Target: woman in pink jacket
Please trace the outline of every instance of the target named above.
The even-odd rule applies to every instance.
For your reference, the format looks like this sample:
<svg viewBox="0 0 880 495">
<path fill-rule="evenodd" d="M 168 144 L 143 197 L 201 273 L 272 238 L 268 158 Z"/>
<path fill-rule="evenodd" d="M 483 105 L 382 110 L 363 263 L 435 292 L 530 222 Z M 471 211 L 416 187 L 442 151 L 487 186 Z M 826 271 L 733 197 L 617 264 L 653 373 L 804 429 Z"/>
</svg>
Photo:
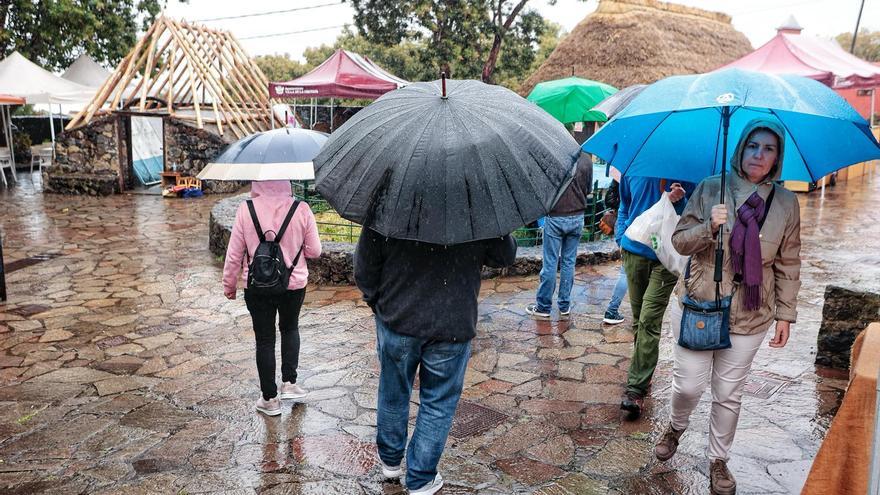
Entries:
<svg viewBox="0 0 880 495">
<path fill-rule="evenodd" d="M 281 415 L 281 399 L 292 399 L 304 397 L 308 392 L 296 384 L 300 342 L 298 327 L 298 318 L 304 299 L 309 270 L 304 259 L 299 259 L 291 272 L 287 292 L 271 296 L 258 296 L 245 289 L 244 296 L 247 308 L 252 318 L 256 342 L 256 361 L 262 396 L 256 403 L 256 410 L 271 416 Z M 242 202 L 238 209 L 228 245 L 223 274 L 224 295 L 230 300 L 235 299 L 238 280 L 247 279 L 248 267 L 260 242 L 246 202 Z M 252 182 L 251 197 L 258 220 L 268 240 L 274 240 L 273 234 L 279 230 L 294 201 L 290 182 L 285 180 Z M 322 252 L 314 216 L 308 204 L 301 201 L 280 241 L 285 265 L 290 267 L 301 248 L 301 258 L 317 258 Z M 277 312 L 281 336 L 282 384 L 276 388 L 275 377 L 275 321 Z"/>
</svg>

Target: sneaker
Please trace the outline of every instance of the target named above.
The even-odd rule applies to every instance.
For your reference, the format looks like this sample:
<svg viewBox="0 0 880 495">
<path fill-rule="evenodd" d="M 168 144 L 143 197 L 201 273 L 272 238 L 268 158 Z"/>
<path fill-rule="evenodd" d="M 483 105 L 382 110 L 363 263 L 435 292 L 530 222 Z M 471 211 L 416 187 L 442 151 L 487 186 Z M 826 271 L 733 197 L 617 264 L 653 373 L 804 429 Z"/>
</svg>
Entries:
<svg viewBox="0 0 880 495">
<path fill-rule="evenodd" d="M 438 473 L 435 477 L 433 481 L 425 485 L 418 489 L 409 491 L 409 495 L 432 495 L 439 491 L 443 486 L 444 482 L 441 475 Z"/>
<path fill-rule="evenodd" d="M 295 383 L 282 382 L 281 386 L 279 388 L 279 397 L 282 399 L 297 399 L 305 397 L 309 392 Z"/>
<path fill-rule="evenodd" d="M 281 407 L 281 403 L 278 397 L 275 397 L 269 400 L 266 400 L 261 397 L 256 401 L 255 406 L 256 410 L 260 412 L 269 416 L 276 416 L 281 415 L 282 411 Z"/>
<path fill-rule="evenodd" d="M 711 460 L 710 467 L 710 491 L 712 495 L 734 495 L 736 492 L 736 482 L 732 474 L 728 469 L 724 460 L 720 459 Z"/>
<path fill-rule="evenodd" d="M 562 320 L 569 320 L 571 316 L 571 309 L 569 308 L 568 310 L 564 311 L 560 310 L 559 315 L 559 319 Z"/>
<path fill-rule="evenodd" d="M 549 320 L 550 316 L 548 312 L 539 311 L 537 305 L 533 303 L 528 305 L 525 310 L 527 314 L 532 316 L 534 319 L 545 320 Z"/>
<path fill-rule="evenodd" d="M 627 411 L 628 415 L 627 419 L 633 421 L 640 417 L 643 406 L 644 397 L 640 394 L 628 391 L 624 393 L 620 407 L 623 410 Z"/>
<path fill-rule="evenodd" d="M 607 324 L 614 325 L 622 323 L 626 319 L 616 311 L 606 311 L 604 315 L 603 322 Z"/>
<path fill-rule="evenodd" d="M 401 464 L 399 463 L 395 466 L 390 466 L 386 464 L 379 458 L 379 463 L 381 470 L 382 476 L 386 479 L 395 479 L 400 478 L 403 474 L 403 470 Z"/>
<path fill-rule="evenodd" d="M 654 447 L 654 453 L 656 458 L 661 461 L 665 461 L 671 458 L 676 453 L 680 438 L 684 432 L 684 430 L 675 430 L 670 423 Z"/>
</svg>

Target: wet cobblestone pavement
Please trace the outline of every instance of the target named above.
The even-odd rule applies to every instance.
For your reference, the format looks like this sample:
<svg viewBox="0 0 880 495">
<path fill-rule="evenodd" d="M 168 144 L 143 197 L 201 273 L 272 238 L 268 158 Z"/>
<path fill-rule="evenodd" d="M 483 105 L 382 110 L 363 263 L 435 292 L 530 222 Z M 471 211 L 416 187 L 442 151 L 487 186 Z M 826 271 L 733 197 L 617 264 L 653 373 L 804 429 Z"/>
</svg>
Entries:
<svg viewBox="0 0 880 495">
<path fill-rule="evenodd" d="M 301 320 L 302 347 L 300 382 L 312 392 L 302 403 L 285 402 L 283 416 L 268 419 L 251 409 L 258 393 L 250 319 L 242 301 L 226 301 L 219 285 L 221 265 L 207 250 L 207 216 L 215 198 L 172 200 L 151 196 L 96 198 L 45 195 L 25 178 L 20 186 L 0 194 L 7 274 L 9 302 L 0 305 L 0 493 L 53 493 L 404 494 L 400 484 L 380 481 L 374 448 L 377 371 L 373 318 L 353 287 L 310 287 Z M 440 468 L 448 485 L 439 493 L 633 494 L 708 493 L 706 447 L 708 394 L 704 395 L 674 460 L 658 464 L 650 451 L 668 413 L 672 343 L 666 328 L 659 366 L 645 415 L 638 422 L 623 422 L 618 406 L 632 341 L 627 325 L 603 326 L 600 317 L 619 271 L 617 263 L 578 269 L 572 321 L 535 322 L 524 316 L 524 305 L 533 300 L 537 277 L 495 279 L 484 282 L 479 327 L 458 417 Z M 813 363 L 825 285 L 833 282 L 876 291 L 880 282 L 880 178 L 830 187 L 823 200 L 818 192 L 802 196 L 804 283 L 800 298 L 801 317 L 785 350 L 761 349 L 748 388 L 730 465 L 742 493 L 798 493 L 841 397 L 845 380 L 818 375 Z"/>
</svg>

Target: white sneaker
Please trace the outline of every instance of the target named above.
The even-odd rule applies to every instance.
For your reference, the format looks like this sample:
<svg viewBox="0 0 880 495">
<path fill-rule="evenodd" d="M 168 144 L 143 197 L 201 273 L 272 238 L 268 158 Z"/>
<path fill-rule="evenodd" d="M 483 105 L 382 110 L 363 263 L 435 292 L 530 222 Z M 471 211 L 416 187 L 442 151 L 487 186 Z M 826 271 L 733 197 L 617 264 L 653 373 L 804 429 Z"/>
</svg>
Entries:
<svg viewBox="0 0 880 495">
<path fill-rule="evenodd" d="M 295 383 L 282 382 L 281 386 L 279 388 L 279 397 L 282 399 L 297 399 L 305 397 L 309 392 Z"/>
<path fill-rule="evenodd" d="M 269 416 L 277 416 L 282 414 L 281 403 L 278 397 L 275 397 L 267 401 L 261 397 L 256 401 L 255 406 L 256 410 Z"/>
<path fill-rule="evenodd" d="M 410 490 L 409 493 L 411 495 L 432 495 L 439 491 L 443 486 L 444 482 L 440 473 L 437 473 L 433 481 L 416 490 Z"/>
<path fill-rule="evenodd" d="M 401 463 L 395 466 L 387 466 L 379 457 L 379 464 L 381 469 L 382 475 L 385 479 L 398 479 L 403 475 L 403 471 Z"/>
</svg>

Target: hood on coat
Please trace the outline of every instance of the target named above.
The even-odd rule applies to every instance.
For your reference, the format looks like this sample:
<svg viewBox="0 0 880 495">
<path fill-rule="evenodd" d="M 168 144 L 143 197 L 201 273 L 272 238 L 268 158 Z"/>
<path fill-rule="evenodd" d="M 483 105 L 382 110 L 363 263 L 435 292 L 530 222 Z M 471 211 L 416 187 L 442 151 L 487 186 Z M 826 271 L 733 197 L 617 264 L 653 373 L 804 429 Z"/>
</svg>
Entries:
<svg viewBox="0 0 880 495">
<path fill-rule="evenodd" d="M 731 160 L 731 170 L 734 170 L 740 178 L 747 180 L 741 168 L 742 155 L 748 138 L 754 131 L 760 129 L 769 131 L 776 135 L 779 142 L 778 157 L 776 163 L 762 182 L 779 180 L 781 176 L 781 171 L 784 154 L 785 138 L 785 133 L 781 125 L 773 120 L 759 118 L 751 121 L 745 126 L 740 137 Z"/>
<path fill-rule="evenodd" d="M 264 197 L 292 197 L 292 191 L 291 182 L 288 180 L 268 180 L 266 181 L 253 181 L 251 184 L 251 198 Z"/>
</svg>

